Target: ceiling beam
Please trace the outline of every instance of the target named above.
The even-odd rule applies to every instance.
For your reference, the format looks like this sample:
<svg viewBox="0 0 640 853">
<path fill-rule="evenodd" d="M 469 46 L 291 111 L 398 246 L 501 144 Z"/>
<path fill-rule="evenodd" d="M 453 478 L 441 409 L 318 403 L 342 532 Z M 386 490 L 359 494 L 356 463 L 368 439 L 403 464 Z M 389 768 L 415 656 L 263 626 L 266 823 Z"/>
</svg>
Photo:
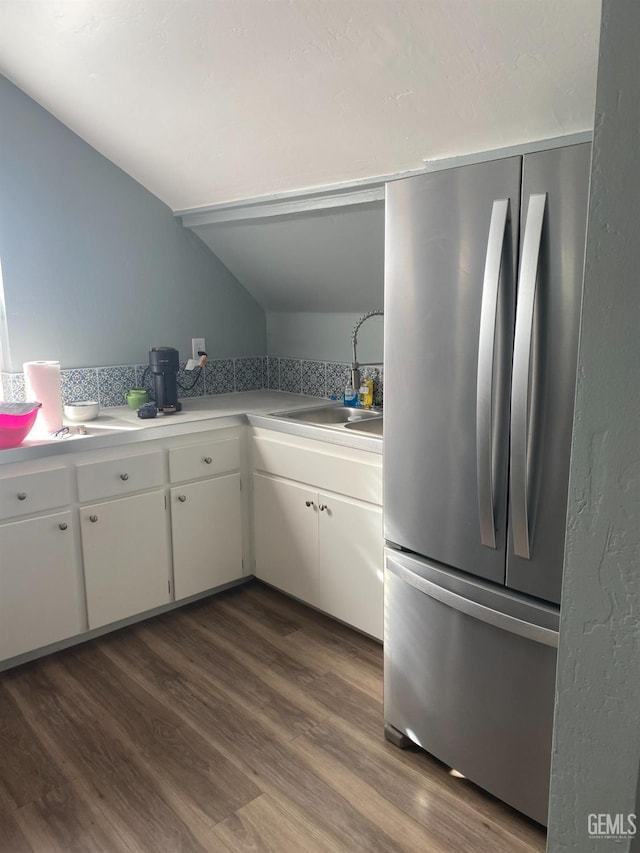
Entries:
<svg viewBox="0 0 640 853">
<path fill-rule="evenodd" d="M 275 217 L 383 201 L 385 197 L 385 183 L 435 171 L 531 153 L 591 141 L 593 132 L 585 131 L 558 137 L 430 161 L 425 161 L 421 169 L 322 187 L 268 195 L 231 202 L 174 211 L 174 216 L 183 218 L 184 227 L 191 227 Z"/>
</svg>

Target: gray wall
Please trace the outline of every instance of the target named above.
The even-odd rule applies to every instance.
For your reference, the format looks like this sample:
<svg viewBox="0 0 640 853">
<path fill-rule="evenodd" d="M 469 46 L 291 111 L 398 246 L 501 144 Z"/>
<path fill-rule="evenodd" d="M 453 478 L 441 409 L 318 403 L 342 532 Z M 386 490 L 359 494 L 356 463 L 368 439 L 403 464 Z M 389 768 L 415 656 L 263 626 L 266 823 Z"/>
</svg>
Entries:
<svg viewBox="0 0 640 853">
<path fill-rule="evenodd" d="M 384 202 L 377 201 L 358 205 L 199 226 L 193 229 L 269 312 L 364 312 L 382 303 L 384 276 Z"/>
<path fill-rule="evenodd" d="M 638 47 L 640 4 L 635 0 L 604 0 L 599 66 L 583 312 L 574 430 L 559 657 L 558 684 L 551 794 L 549 850 L 579 853 L 640 850 L 640 841 L 589 839 L 588 814 L 640 812 L 637 796 L 640 759 L 640 289 L 638 278 L 640 267 L 640 147 L 638 137 L 640 122 L 640 54 Z"/>
<path fill-rule="evenodd" d="M 4 369 L 20 370 L 25 359 L 59 359 L 64 367 L 135 363 L 145 363 L 150 345 L 175 345 L 185 359 L 191 352 L 191 337 L 204 335 L 211 358 L 266 354 L 266 325 L 264 311 L 198 237 L 175 220 L 170 209 L 0 75 L 0 251 L 9 328 L 10 362 Z"/>
<path fill-rule="evenodd" d="M 334 362 L 351 362 L 351 336 L 354 325 L 361 315 L 357 313 L 324 313 L 268 312 L 267 317 L 267 347 L 268 355 Z M 383 361 L 383 317 L 373 317 L 365 322 L 358 334 L 358 360 L 362 362 L 369 361 Z M 372 304 L 372 308 L 382 307 L 382 299 L 380 305 Z"/>
</svg>

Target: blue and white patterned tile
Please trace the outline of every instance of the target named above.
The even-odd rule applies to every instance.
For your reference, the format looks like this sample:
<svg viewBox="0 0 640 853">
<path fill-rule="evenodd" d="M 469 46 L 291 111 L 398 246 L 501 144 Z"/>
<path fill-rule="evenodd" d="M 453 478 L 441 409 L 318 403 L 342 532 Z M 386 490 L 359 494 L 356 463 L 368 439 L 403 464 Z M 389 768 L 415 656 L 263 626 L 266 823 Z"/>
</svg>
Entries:
<svg viewBox="0 0 640 853">
<path fill-rule="evenodd" d="M 258 390 L 263 387 L 262 364 L 262 357 L 248 357 L 234 359 L 235 365 L 235 391 L 245 391 Z"/>
<path fill-rule="evenodd" d="M 123 365 L 119 366 L 103 367 L 97 368 L 98 388 L 99 401 L 102 408 L 126 405 L 125 393 L 136 386 L 136 370 L 134 365 Z"/>
<path fill-rule="evenodd" d="M 300 394 L 302 389 L 301 368 L 301 360 L 286 358 L 280 358 L 280 390 Z"/>
<path fill-rule="evenodd" d="M 135 388 L 145 388 L 148 390 L 151 400 L 155 399 L 155 384 L 153 376 L 148 368 L 148 364 L 135 365 Z"/>
<path fill-rule="evenodd" d="M 5 373 L 3 376 L 3 385 L 4 395 L 6 402 L 26 402 L 24 375 L 21 373 Z"/>
<path fill-rule="evenodd" d="M 178 391 L 178 398 L 181 399 L 197 397 L 205 394 L 205 368 L 197 368 L 192 371 L 185 370 L 186 362 L 180 362 L 180 368 L 177 375 Z"/>
<path fill-rule="evenodd" d="M 327 397 L 335 396 L 338 400 L 343 400 L 344 391 L 351 381 L 350 365 L 342 363 L 327 363 L 326 368 L 326 393 Z"/>
<path fill-rule="evenodd" d="M 302 393 L 309 396 L 320 397 L 325 397 L 326 393 L 326 364 L 323 362 L 303 360 L 301 366 L 301 379 Z"/>
<path fill-rule="evenodd" d="M 61 370 L 61 392 L 63 405 L 72 401 L 87 400 L 98 401 L 98 380 L 96 368 L 75 368 Z"/>
<path fill-rule="evenodd" d="M 208 395 L 228 393 L 235 391 L 234 359 L 217 359 L 208 361 L 205 368 L 206 374 L 206 392 Z"/>
<path fill-rule="evenodd" d="M 279 357 L 268 357 L 267 362 L 267 375 L 265 383 L 266 387 L 272 390 L 279 390 L 280 386 Z"/>
</svg>

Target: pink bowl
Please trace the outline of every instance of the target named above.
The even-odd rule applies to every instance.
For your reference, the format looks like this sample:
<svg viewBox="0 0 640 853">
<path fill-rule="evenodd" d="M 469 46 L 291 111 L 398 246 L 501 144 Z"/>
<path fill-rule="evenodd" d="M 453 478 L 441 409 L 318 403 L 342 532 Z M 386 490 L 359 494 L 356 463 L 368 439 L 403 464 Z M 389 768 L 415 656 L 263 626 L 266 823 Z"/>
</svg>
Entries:
<svg viewBox="0 0 640 853">
<path fill-rule="evenodd" d="M 34 425 L 38 411 L 42 404 L 38 402 L 29 402 L 25 403 L 0 403 L 0 450 L 18 446 L 26 437 Z"/>
</svg>

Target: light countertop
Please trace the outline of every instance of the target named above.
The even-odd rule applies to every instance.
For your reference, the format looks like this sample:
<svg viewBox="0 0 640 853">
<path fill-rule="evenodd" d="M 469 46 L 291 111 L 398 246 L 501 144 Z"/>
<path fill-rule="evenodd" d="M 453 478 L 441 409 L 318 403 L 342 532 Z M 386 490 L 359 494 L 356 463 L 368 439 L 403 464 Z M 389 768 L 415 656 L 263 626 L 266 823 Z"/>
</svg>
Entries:
<svg viewBox="0 0 640 853">
<path fill-rule="evenodd" d="M 382 449 L 382 440 L 374 436 L 357 435 L 341 429 L 298 423 L 276 417 L 279 411 L 326 406 L 330 401 L 279 391 L 259 390 L 183 399 L 181 412 L 149 419 L 140 419 L 135 411 L 126 406 L 103 409 L 96 420 L 86 422 L 87 435 L 80 435 L 77 430 L 78 424 L 65 419 L 63 424 L 71 430 L 67 436 L 58 438 L 32 433 L 20 446 L 0 451 L 0 464 L 16 462 L 149 440 L 204 431 L 210 429 L 243 424 L 248 422 L 252 425 L 380 453 Z"/>
</svg>

